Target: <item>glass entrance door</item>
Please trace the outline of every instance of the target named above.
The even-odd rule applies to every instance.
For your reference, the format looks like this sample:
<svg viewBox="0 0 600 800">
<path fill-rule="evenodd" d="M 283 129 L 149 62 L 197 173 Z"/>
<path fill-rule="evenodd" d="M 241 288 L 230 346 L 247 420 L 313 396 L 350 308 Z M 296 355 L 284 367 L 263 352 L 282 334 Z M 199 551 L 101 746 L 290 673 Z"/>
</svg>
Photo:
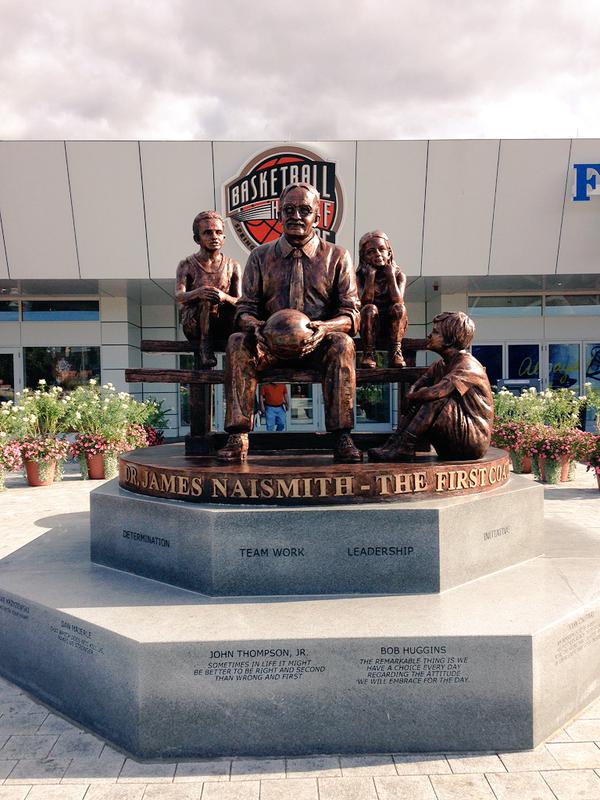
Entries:
<svg viewBox="0 0 600 800">
<path fill-rule="evenodd" d="M 0 350 L 0 402 L 14 399 L 15 391 L 22 391 L 22 371 L 18 366 L 20 363 L 20 351 L 17 349 L 8 349 L 4 348 Z"/>
</svg>

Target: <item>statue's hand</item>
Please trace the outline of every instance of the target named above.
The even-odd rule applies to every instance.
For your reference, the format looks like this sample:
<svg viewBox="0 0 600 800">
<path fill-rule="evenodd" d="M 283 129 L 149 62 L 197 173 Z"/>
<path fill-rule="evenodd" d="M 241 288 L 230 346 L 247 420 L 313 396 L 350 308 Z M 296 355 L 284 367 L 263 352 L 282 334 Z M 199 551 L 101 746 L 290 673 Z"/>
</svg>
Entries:
<svg viewBox="0 0 600 800">
<path fill-rule="evenodd" d="M 304 342 L 300 355 L 302 357 L 312 352 L 323 340 L 327 332 L 325 324 L 320 321 L 312 321 L 306 326 L 313 331 L 312 335 Z"/>
<path fill-rule="evenodd" d="M 254 321 L 249 329 L 254 339 L 256 350 L 259 357 L 263 356 L 268 350 L 266 342 L 262 332 L 265 322 L 263 321 Z"/>
<path fill-rule="evenodd" d="M 198 298 L 201 300 L 217 303 L 222 302 L 224 294 L 222 291 L 215 287 L 202 287 L 199 291 Z"/>
</svg>

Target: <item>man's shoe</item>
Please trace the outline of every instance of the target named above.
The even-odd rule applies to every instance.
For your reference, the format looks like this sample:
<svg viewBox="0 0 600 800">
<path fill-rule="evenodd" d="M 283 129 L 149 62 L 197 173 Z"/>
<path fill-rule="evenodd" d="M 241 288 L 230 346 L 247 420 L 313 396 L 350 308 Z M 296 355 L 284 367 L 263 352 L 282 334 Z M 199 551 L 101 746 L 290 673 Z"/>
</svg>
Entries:
<svg viewBox="0 0 600 800">
<path fill-rule="evenodd" d="M 214 352 L 211 346 L 205 343 L 201 343 L 199 350 L 199 355 L 200 367 L 203 369 L 209 369 L 215 367 L 217 364 L 217 360 L 215 356 Z"/>
<path fill-rule="evenodd" d="M 247 460 L 249 445 L 249 437 L 247 433 L 234 433 L 230 434 L 224 447 L 217 451 L 217 457 L 220 461 L 232 463 L 241 463 Z"/>
<path fill-rule="evenodd" d="M 362 453 L 355 445 L 349 433 L 342 433 L 337 438 L 334 445 L 334 461 L 338 463 L 357 463 L 362 462 Z"/>
<path fill-rule="evenodd" d="M 393 345 L 389 352 L 389 366 L 394 368 L 405 367 L 406 363 L 402 351 L 401 344 L 398 343 Z"/>
<path fill-rule="evenodd" d="M 409 462 L 415 460 L 416 448 L 416 436 L 405 432 L 401 433 L 395 432 L 389 438 L 381 447 L 373 448 L 368 451 L 368 459 L 372 462 Z"/>
<path fill-rule="evenodd" d="M 371 350 L 366 350 L 363 352 L 362 359 L 360 364 L 361 368 L 373 369 L 377 367 L 375 352 Z"/>
</svg>

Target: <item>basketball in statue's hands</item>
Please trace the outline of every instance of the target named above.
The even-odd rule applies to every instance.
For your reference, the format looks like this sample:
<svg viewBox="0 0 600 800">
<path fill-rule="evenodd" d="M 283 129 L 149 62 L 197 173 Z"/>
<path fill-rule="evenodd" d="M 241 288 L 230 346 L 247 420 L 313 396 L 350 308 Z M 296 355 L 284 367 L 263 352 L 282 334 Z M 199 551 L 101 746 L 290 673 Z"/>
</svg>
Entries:
<svg viewBox="0 0 600 800">
<path fill-rule="evenodd" d="M 292 359 L 301 356 L 303 348 L 313 335 L 313 331 L 309 326 L 310 320 L 307 315 L 297 309 L 282 309 L 271 315 L 263 326 L 261 332 L 270 351 L 280 359 Z"/>
</svg>

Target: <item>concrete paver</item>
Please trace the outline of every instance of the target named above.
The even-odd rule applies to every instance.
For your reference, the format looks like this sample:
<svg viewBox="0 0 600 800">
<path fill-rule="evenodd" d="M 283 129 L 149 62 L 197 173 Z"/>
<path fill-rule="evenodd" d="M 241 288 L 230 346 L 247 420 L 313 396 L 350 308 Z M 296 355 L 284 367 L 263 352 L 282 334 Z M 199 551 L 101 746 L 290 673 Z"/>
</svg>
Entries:
<svg viewBox="0 0 600 800">
<path fill-rule="evenodd" d="M 203 787 L 202 800 L 258 800 L 260 789 L 260 781 L 242 781 L 231 783 L 218 782 L 206 783 Z"/>
<path fill-rule="evenodd" d="M 272 780 L 261 783 L 260 800 L 319 800 L 318 795 L 317 781 L 316 778 L 293 778 L 295 779 L 277 780 Z"/>
<path fill-rule="evenodd" d="M 17 734 L 10 736 L 0 752 L 0 760 L 27 758 L 44 758 L 48 756 L 58 737 L 54 735 L 39 735 Z"/>
<path fill-rule="evenodd" d="M 555 796 L 542 777 L 539 772 L 515 772 L 513 773 L 491 773 L 486 776 L 491 787 L 498 800 L 556 800 Z"/>
<path fill-rule="evenodd" d="M 600 768 L 600 748 L 593 742 L 574 742 L 572 743 L 554 743 L 546 745 L 549 751 L 563 769 L 591 769 Z"/>
<path fill-rule="evenodd" d="M 508 772 L 550 770 L 558 768 L 558 762 L 545 744 L 532 750 L 517 752 L 500 753 L 499 755 Z"/>
<path fill-rule="evenodd" d="M 343 777 L 374 776 L 392 776 L 397 774 L 394 762 L 391 755 L 366 755 L 353 757 L 343 756 L 340 759 Z"/>
<path fill-rule="evenodd" d="M 496 800 L 491 788 L 484 775 L 472 774 L 454 774 L 450 775 L 439 775 L 431 776 L 431 781 L 438 800 L 474 800 Z"/>
<path fill-rule="evenodd" d="M 231 772 L 231 780 L 236 781 L 247 780 L 250 778 L 258 778 L 262 780 L 285 778 L 286 774 L 285 765 L 285 759 L 236 759 L 232 759 Z"/>
<path fill-rule="evenodd" d="M 505 772 L 506 768 L 498 756 L 494 754 L 460 753 L 455 754 L 445 754 L 453 774 L 467 774 L 493 772 Z"/>
<path fill-rule="evenodd" d="M 202 784 L 186 785 L 175 785 L 151 784 L 147 786 L 142 800 L 200 800 L 202 791 Z"/>
<path fill-rule="evenodd" d="M 318 779 L 319 796 L 320 800 L 378 800 L 373 778 L 365 777 L 351 777 L 340 780 L 336 778 L 322 778 Z"/>
<path fill-rule="evenodd" d="M 141 762 L 128 758 L 125 762 L 117 781 L 121 783 L 130 782 L 134 783 L 159 782 L 164 782 L 171 783 L 175 774 L 176 764 L 172 763 L 156 762 Z"/>
<path fill-rule="evenodd" d="M 558 771 L 541 772 L 542 776 L 555 795 L 558 800 L 598 800 L 600 796 L 600 777 L 592 770 L 566 770 Z"/>
<path fill-rule="evenodd" d="M 18 762 L 5 781 L 5 785 L 20 784 L 58 784 L 65 773 L 70 762 L 69 759 L 53 759 L 49 758 L 35 759 L 24 758 L 18 761 Z"/>
<path fill-rule="evenodd" d="M 22 786 L 0 786 L 0 800 L 24 800 L 32 787 L 28 785 Z"/>
<path fill-rule="evenodd" d="M 393 758 L 396 766 L 396 770 L 399 775 L 416 775 L 447 774 L 451 773 L 450 766 L 445 756 L 433 754 L 394 754 Z"/>
<path fill-rule="evenodd" d="M 175 783 L 184 782 L 199 782 L 222 781 L 228 781 L 230 776 L 231 766 L 231 759 L 216 760 L 211 760 L 192 762 L 182 762 L 177 764 L 174 780 Z"/>
<path fill-rule="evenodd" d="M 90 786 L 84 800 L 142 800 L 143 795 L 146 788 L 146 784 L 139 784 L 137 785 L 105 786 Z"/>
<path fill-rule="evenodd" d="M 125 761 L 125 757 L 108 749 L 108 751 L 102 753 L 100 757 L 77 756 L 73 758 L 63 778 L 61 783 L 116 783 Z"/>
<path fill-rule="evenodd" d="M 27 800 L 83 800 L 88 788 L 88 785 L 78 785 L 66 786 L 60 785 L 58 786 L 34 786 L 27 796 Z"/>
<path fill-rule="evenodd" d="M 340 762 L 340 758 L 336 756 L 324 756 L 320 757 L 312 757 L 290 758 L 286 759 L 286 773 L 288 778 L 342 777 Z"/>
<path fill-rule="evenodd" d="M 436 800 L 436 796 L 431 782 L 427 776 L 421 775 L 413 775 L 411 776 L 381 777 L 375 777 L 375 784 L 378 797 L 379 800 Z"/>
</svg>

